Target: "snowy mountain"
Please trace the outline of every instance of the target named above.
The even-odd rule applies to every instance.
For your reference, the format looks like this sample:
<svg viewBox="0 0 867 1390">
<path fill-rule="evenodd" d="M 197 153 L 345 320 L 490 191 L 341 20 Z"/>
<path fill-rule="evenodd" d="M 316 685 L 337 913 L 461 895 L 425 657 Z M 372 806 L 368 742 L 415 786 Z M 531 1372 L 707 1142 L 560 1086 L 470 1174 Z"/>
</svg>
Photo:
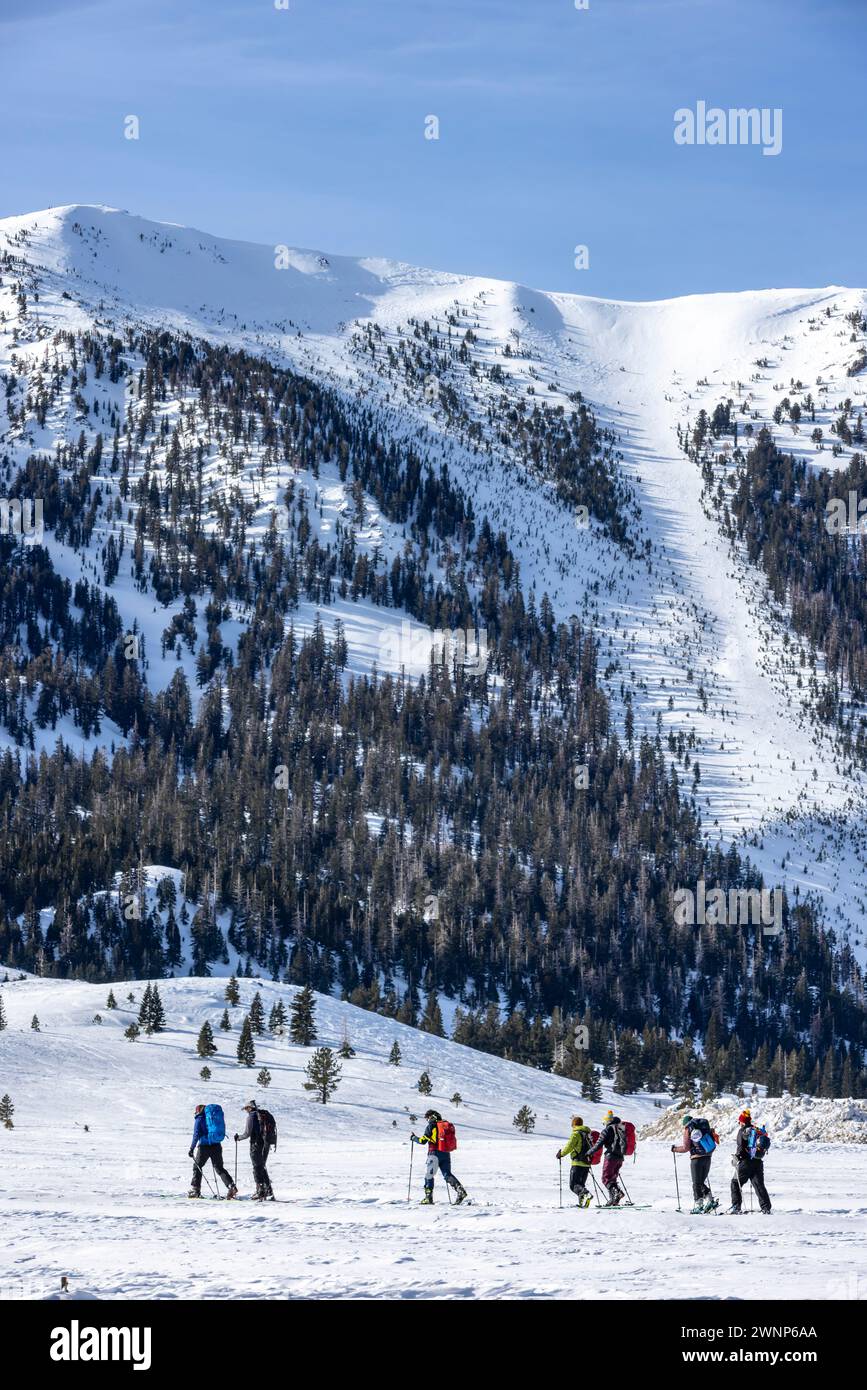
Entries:
<svg viewBox="0 0 867 1390">
<path fill-rule="evenodd" d="M 548 293 L 500 281 L 429 271 L 398 263 L 241 243 L 99 207 L 70 206 L 3 220 L 0 239 L 21 282 L 40 286 L 26 325 L 18 324 L 12 280 L 3 277 L 0 369 L 16 372 L 22 394 L 56 332 L 149 323 L 260 353 L 334 386 L 350 401 L 376 405 L 394 439 L 423 438 L 490 519 L 507 533 L 528 593 L 548 594 L 558 618 L 589 613 L 602 645 L 615 704 L 629 689 L 638 726 L 694 732 L 702 774 L 698 801 L 708 837 L 723 844 L 741 839 L 769 880 L 819 897 L 830 920 L 861 941 L 864 895 L 864 776 L 841 767 L 833 733 L 804 711 L 787 645 L 788 616 L 766 597 L 762 576 L 723 540 L 702 496 L 702 475 L 678 444 L 678 431 L 731 395 L 748 400 L 751 422 L 770 423 L 781 395 L 794 380 L 820 399 L 814 422 L 827 437 L 842 397 L 864 405 L 865 375 L 846 376 L 859 356 L 845 317 L 866 308 L 864 289 L 770 290 L 635 304 Z M 629 561 L 592 520 L 585 527 L 497 434 L 498 411 L 516 398 L 565 407 L 578 390 L 617 437 L 621 470 L 633 493 L 642 558 Z M 367 670 L 400 646 L 382 639 L 381 617 L 364 604 L 337 603 L 324 619 L 345 621 L 352 669 Z M 408 377 L 395 366 L 412 338 L 411 324 L 426 322 L 465 348 L 463 360 L 435 352 Z M 126 624 L 137 621 L 148 642 L 151 686 L 163 689 L 175 664 L 157 660 L 155 626 L 140 593 L 125 592 L 121 574 L 116 595 Z M 404 541 L 368 497 L 358 539 L 388 559 Z M 5 449 L 19 459 L 25 448 L 49 448 L 66 422 L 47 419 L 41 427 L 5 428 Z M 315 484 L 322 531 L 331 532 L 350 504 L 338 478 Z M 779 432 L 784 447 L 821 469 L 833 462 L 796 423 Z M 248 484 L 262 525 L 276 503 L 275 477 Z M 471 439 L 442 402 L 446 388 L 457 393 L 480 432 Z M 850 444 L 833 460 L 840 467 L 858 448 Z M 424 645 L 414 667 L 425 669 Z"/>
<path fill-rule="evenodd" d="M 867 870 L 861 694 L 842 609 L 827 643 L 805 637 L 803 615 L 768 586 L 767 545 L 750 558 L 729 524 L 745 480 L 747 444 L 766 427 L 797 463 L 860 477 L 867 291 L 841 288 L 754 291 L 638 304 L 592 299 L 384 261 L 238 243 L 101 207 L 69 206 L 0 221 L 0 482 L 13 502 L 44 501 L 43 547 L 25 540 L 8 562 L 0 707 L 1 791 L 16 815 L 0 939 L 6 959 L 43 970 L 113 976 L 232 966 L 239 960 L 344 992 L 434 989 L 481 1009 L 494 999 L 546 1019 L 554 1007 L 702 1037 L 715 1010 L 730 1046 L 736 1025 L 748 1052 L 810 1046 L 808 1072 L 830 1051 L 837 1076 L 863 1041 L 863 916 Z M 762 950 L 709 968 L 701 946 L 684 947 L 666 920 L 670 887 L 704 874 L 787 888 L 790 933 L 779 974 Z M 440 693 L 431 677 L 442 629 L 471 632 L 476 670 L 456 657 Z M 188 921 L 154 912 L 155 864 L 171 876 Z M 26 774 L 49 790 L 29 807 Z"/>
<path fill-rule="evenodd" d="M 575 1084 L 417 1031 L 325 996 L 316 996 L 317 1044 L 337 1048 L 347 1036 L 356 1055 L 343 1061 L 339 1088 L 325 1107 L 302 1088 L 311 1049 L 267 1033 L 257 1039 L 254 1067 L 240 1067 L 235 1056 L 241 1020 L 259 989 L 267 1016 L 276 1001 L 291 1004 L 291 991 L 269 981 L 241 980 L 239 1006 L 230 1009 L 231 1032 L 220 1030 L 224 983 L 200 979 L 160 981 L 167 1029 L 131 1043 L 123 1035 L 142 1003 L 141 982 L 115 983 L 116 1009 L 106 1008 L 106 986 L 26 977 L 1 984 L 8 1026 L 0 1036 L 0 1095 L 11 1095 L 13 1128 L 0 1128 L 3 1220 L 16 1237 L 0 1247 L 0 1285 L 6 1298 L 54 1298 L 65 1275 L 71 1298 L 619 1298 L 770 1297 L 778 1299 L 863 1297 L 867 1258 L 863 1238 L 864 1147 L 794 1141 L 772 1151 L 765 1168 L 775 1215 L 758 1231 L 759 1214 L 728 1220 L 679 1213 L 668 1140 L 641 1140 L 622 1177 L 639 1210 L 576 1210 L 563 1163 L 563 1210 L 556 1157 L 575 1109 L 595 1128 L 609 1105 L 640 1128 L 661 1114 L 650 1095 L 617 1097 L 606 1084 L 598 1104 L 580 1100 Z M 249 1157 L 240 1146 L 238 1202 L 187 1201 L 193 1109 L 196 1102 L 223 1104 L 228 1134 L 223 1157 L 234 1172 L 234 1133 L 251 1094 L 275 1114 L 279 1143 L 268 1164 L 277 1202 L 260 1207 L 250 1201 Z M 451 1209 L 439 1179 L 433 1208 L 420 1208 L 424 1151 L 415 1147 L 409 1204 L 410 1132 L 430 1104 L 455 1122 L 459 1139 L 453 1168 L 470 1193 L 471 1204 Z M 217 1049 L 204 1082 L 195 1041 L 204 1021 L 212 1023 Z M 726 1143 L 710 1173 L 715 1192 L 725 1199 L 731 1173 Z M 518 1133 L 511 1121 L 525 1103 L 537 1117 L 531 1134 Z M 434 1086 L 428 1100 L 416 1089 L 423 1068 Z M 689 1208 L 688 1173 L 680 1168 L 681 1205 Z M 262 1065 L 272 1074 L 267 1090 L 255 1080 Z M 394 1041 L 402 1054 L 399 1067 L 388 1063 Z M 810 1260 L 809 1295 L 804 1285 L 804 1251 Z"/>
</svg>

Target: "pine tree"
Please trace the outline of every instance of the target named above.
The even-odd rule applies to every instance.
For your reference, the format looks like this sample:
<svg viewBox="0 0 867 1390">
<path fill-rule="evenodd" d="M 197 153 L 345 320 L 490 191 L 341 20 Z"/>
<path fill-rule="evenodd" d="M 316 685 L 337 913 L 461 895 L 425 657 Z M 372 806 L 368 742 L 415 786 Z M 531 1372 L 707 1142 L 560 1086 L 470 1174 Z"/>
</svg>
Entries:
<svg viewBox="0 0 867 1390">
<path fill-rule="evenodd" d="M 240 1000 L 240 992 L 237 980 L 234 974 L 230 978 L 225 989 L 225 1000 L 233 1007 L 237 1006 Z"/>
<path fill-rule="evenodd" d="M 207 1065 L 202 1067 L 199 1074 L 201 1079 L 206 1081 L 211 1079 L 212 1074 L 210 1069 Z"/>
<path fill-rule="evenodd" d="M 304 1085 L 304 1089 L 316 1092 L 322 1104 L 326 1104 L 339 1085 L 341 1074 L 341 1068 L 330 1048 L 322 1047 L 316 1049 L 305 1070 L 309 1080 Z"/>
<path fill-rule="evenodd" d="M 7 1028 L 8 1024 L 2 995 L 0 995 L 0 1032 Z"/>
<path fill-rule="evenodd" d="M 595 1066 L 590 1060 L 586 1059 L 581 1072 L 580 1081 L 582 1098 L 596 1104 L 600 1103 L 602 1099 L 602 1092 L 601 1083 Z"/>
<path fill-rule="evenodd" d="M 113 1010 L 117 1008 L 117 1003 L 113 992 L 110 988 L 107 998 L 106 1009 Z"/>
<path fill-rule="evenodd" d="M 0 1099 L 0 1121 L 6 1129 L 13 1129 L 13 1124 L 12 1117 L 15 1108 L 10 1097 L 7 1092 Z"/>
<path fill-rule="evenodd" d="M 153 1033 L 159 1033 L 165 1030 L 165 1015 L 163 1003 L 157 987 L 155 984 L 152 991 L 151 1002 L 150 1031 Z"/>
<path fill-rule="evenodd" d="M 227 1009 L 224 1009 L 219 1026 L 222 1031 L 231 1031 L 231 1024 Z"/>
<path fill-rule="evenodd" d="M 393 1043 L 388 1060 L 391 1065 L 397 1066 L 401 1066 L 402 1054 L 398 1041 L 396 1039 Z"/>
<path fill-rule="evenodd" d="M 31 1030 L 36 1032 L 40 1032 L 40 1026 L 38 1016 L 34 1014 L 31 1021 Z"/>
<path fill-rule="evenodd" d="M 136 1022 L 132 1021 L 124 1033 L 124 1035 L 128 1040 L 133 1041 L 137 1040 L 140 1035 L 141 1030 Z"/>
<path fill-rule="evenodd" d="M 513 1119 L 512 1123 L 518 1130 L 525 1134 L 532 1132 L 535 1127 L 536 1117 L 529 1106 L 525 1104 L 519 1110 Z"/>
<path fill-rule="evenodd" d="M 101 1025 L 103 1021 L 101 1014 L 98 1013 L 93 1016 L 92 1022 L 97 1025 Z"/>
<path fill-rule="evenodd" d="M 255 1063 L 255 1048 L 252 1030 L 249 1016 L 245 1016 L 237 1049 L 238 1062 L 249 1067 Z"/>
<path fill-rule="evenodd" d="M 257 1076 L 257 1084 L 263 1088 L 267 1088 L 271 1082 L 271 1073 L 267 1068 L 263 1067 L 259 1072 Z"/>
<path fill-rule="evenodd" d="M 421 1031 L 444 1038 L 445 1033 L 442 1016 L 436 992 L 432 989 L 428 994 L 424 1011 L 419 1027 Z"/>
<path fill-rule="evenodd" d="M 278 1001 L 272 1008 L 270 1012 L 268 1024 L 269 1031 L 276 1036 L 281 1036 L 285 1033 L 286 1019 L 286 1013 L 284 1005 L 282 1001 Z"/>
<path fill-rule="evenodd" d="M 463 1103 L 463 1099 L 459 1092 L 456 1091 L 451 1098 L 450 1102 L 453 1106 L 458 1107 Z"/>
<path fill-rule="evenodd" d="M 250 1025 L 253 1032 L 256 1036 L 264 1035 L 265 1025 L 264 1008 L 261 997 L 260 992 L 257 990 L 251 1003 L 249 1014 Z"/>
<path fill-rule="evenodd" d="M 343 1036 L 339 1051 L 340 1058 L 349 1059 L 355 1057 L 356 1053 L 351 1044 L 345 1023 L 344 1022 Z"/>
<path fill-rule="evenodd" d="M 138 1016 L 138 1021 L 139 1027 L 147 1033 L 151 1031 L 149 1026 L 151 1013 L 151 986 L 149 982 L 143 994 Z"/>
<path fill-rule="evenodd" d="M 213 1031 L 210 1022 L 206 1020 L 203 1024 L 198 1036 L 197 1045 L 197 1055 L 203 1058 L 208 1058 L 217 1054 L 217 1048 L 214 1039 Z"/>
<path fill-rule="evenodd" d="M 309 1046 L 316 1041 L 317 1035 L 315 1020 L 315 1012 L 316 1002 L 311 988 L 306 985 L 294 996 L 291 1006 L 290 1037 L 293 1043 L 303 1046 Z"/>
<path fill-rule="evenodd" d="M 419 1093 L 427 1096 L 431 1094 L 433 1089 L 432 1082 L 428 1072 L 424 1070 L 418 1079 L 417 1086 Z"/>
</svg>

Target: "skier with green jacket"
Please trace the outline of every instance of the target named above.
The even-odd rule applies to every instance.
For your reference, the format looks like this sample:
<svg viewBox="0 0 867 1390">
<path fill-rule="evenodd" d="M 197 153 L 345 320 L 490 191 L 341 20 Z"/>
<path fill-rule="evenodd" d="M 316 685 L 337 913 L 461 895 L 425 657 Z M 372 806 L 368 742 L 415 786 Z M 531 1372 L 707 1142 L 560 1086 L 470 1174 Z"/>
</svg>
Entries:
<svg viewBox="0 0 867 1390">
<path fill-rule="evenodd" d="M 571 1157 L 569 1185 L 571 1191 L 577 1196 L 579 1208 L 589 1207 L 592 1198 L 586 1190 L 586 1183 L 590 1168 L 589 1150 L 592 1144 L 590 1131 L 580 1116 L 573 1116 L 571 1120 L 572 1130 L 569 1140 L 556 1154 L 558 1161 L 567 1156 Z"/>
</svg>

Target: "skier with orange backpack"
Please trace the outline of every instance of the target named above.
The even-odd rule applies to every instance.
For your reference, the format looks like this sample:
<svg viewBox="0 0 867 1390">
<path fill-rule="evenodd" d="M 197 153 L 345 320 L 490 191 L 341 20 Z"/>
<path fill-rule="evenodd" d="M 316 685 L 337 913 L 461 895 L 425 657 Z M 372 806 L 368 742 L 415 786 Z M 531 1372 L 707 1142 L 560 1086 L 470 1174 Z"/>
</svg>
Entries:
<svg viewBox="0 0 867 1390">
<path fill-rule="evenodd" d="M 451 1170 L 451 1154 L 457 1146 L 454 1124 L 446 1120 L 436 1111 L 431 1109 L 424 1113 L 428 1124 L 422 1136 L 411 1134 L 409 1141 L 428 1145 L 428 1155 L 425 1170 L 423 1205 L 433 1205 L 434 1180 L 438 1169 L 448 1185 L 456 1191 L 455 1205 L 460 1205 L 467 1197 L 467 1192 Z"/>
</svg>

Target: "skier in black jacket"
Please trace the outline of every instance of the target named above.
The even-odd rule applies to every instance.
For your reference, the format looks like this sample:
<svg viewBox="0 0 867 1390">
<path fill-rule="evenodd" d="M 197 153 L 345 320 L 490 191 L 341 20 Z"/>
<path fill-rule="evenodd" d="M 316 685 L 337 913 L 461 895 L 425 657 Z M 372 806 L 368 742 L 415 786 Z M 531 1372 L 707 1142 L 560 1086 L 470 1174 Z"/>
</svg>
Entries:
<svg viewBox="0 0 867 1390">
<path fill-rule="evenodd" d="M 247 1115 L 246 1125 L 243 1134 L 234 1136 L 236 1143 L 249 1139 L 251 1160 L 256 1190 L 252 1200 L 275 1200 L 266 1164 L 269 1148 L 263 1129 L 255 1100 L 251 1100 L 243 1107 Z"/>
<path fill-rule="evenodd" d="M 753 1123 L 750 1110 L 744 1110 L 739 1117 L 734 1161 L 737 1175 L 732 1177 L 731 1184 L 732 1214 L 740 1214 L 742 1205 L 742 1188 L 749 1181 L 758 1197 L 761 1214 L 769 1214 L 772 1208 L 771 1203 L 764 1181 L 762 1156 L 755 1152 L 751 1153 L 750 1140 Z"/>
<path fill-rule="evenodd" d="M 626 1194 L 618 1184 L 618 1176 L 626 1155 L 626 1132 L 620 1117 L 615 1115 L 610 1109 L 603 1118 L 604 1127 L 597 1140 L 587 1152 L 588 1161 L 601 1147 L 605 1149 L 605 1159 L 603 1165 L 602 1181 L 609 1194 L 609 1205 L 616 1206 Z"/>
</svg>

